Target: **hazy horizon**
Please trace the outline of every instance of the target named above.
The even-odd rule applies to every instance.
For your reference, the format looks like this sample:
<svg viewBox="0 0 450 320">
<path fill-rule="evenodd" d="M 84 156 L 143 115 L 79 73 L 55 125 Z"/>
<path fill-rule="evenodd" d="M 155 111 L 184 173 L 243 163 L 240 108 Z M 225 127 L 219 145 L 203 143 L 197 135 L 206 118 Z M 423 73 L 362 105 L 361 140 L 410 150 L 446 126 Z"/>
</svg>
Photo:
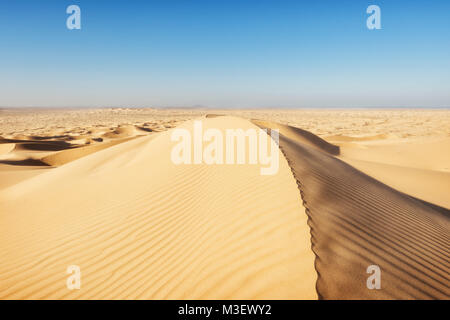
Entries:
<svg viewBox="0 0 450 320">
<path fill-rule="evenodd" d="M 281 106 L 257 107 L 259 106 L 251 107 L 220 107 L 198 106 L 129 106 L 123 105 L 125 106 L 0 106 L 0 110 L 35 109 L 71 109 L 75 110 L 80 109 L 158 109 L 165 110 L 163 109 L 184 110 L 182 109 L 191 110 L 226 110 L 230 109 L 243 110 L 315 110 L 319 109 L 326 110 L 342 109 L 343 110 L 347 109 L 375 110 L 405 109 L 418 110 L 435 110 L 450 109 L 450 106 L 443 106 L 435 107 L 431 106 L 427 107 L 419 106 L 388 106 L 382 107 L 374 106 L 360 107 L 356 106 L 344 107 L 339 106 L 307 107 L 309 106 L 301 107 L 285 107 Z"/>
</svg>

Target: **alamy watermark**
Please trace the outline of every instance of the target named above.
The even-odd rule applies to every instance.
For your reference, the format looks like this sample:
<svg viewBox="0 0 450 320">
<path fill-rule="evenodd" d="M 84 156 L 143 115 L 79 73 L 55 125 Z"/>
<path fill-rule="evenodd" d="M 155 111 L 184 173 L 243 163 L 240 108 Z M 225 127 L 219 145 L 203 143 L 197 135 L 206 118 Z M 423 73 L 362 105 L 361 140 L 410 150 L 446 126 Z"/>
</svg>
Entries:
<svg viewBox="0 0 450 320">
<path fill-rule="evenodd" d="M 377 265 L 371 265 L 367 267 L 366 273 L 371 274 L 368 278 L 366 282 L 366 285 L 369 290 L 377 289 L 381 289 L 381 270 L 379 266 Z"/>
<path fill-rule="evenodd" d="M 366 12 L 368 14 L 372 14 L 367 18 L 366 22 L 366 25 L 369 30 L 380 29 L 381 29 L 381 10 L 379 6 L 377 5 L 371 5 L 367 7 Z"/>
<path fill-rule="evenodd" d="M 66 287 L 70 290 L 79 289 L 77 290 L 81 289 L 81 270 L 79 266 L 75 265 L 71 265 L 67 267 L 66 273 L 71 275 L 67 278 L 66 283 Z"/>
<path fill-rule="evenodd" d="M 71 5 L 67 7 L 66 12 L 66 13 L 71 15 L 66 19 L 66 25 L 69 30 L 77 29 L 81 29 L 81 10 L 79 6 L 77 5 Z"/>
<path fill-rule="evenodd" d="M 277 173 L 279 168 L 279 153 L 278 149 L 279 137 L 279 132 L 275 129 L 270 130 L 270 137 L 265 129 L 251 128 L 246 130 L 240 129 L 225 129 L 225 136 L 222 130 L 215 128 L 210 128 L 203 130 L 203 121 L 195 120 L 193 124 L 192 136 L 191 131 L 183 128 L 175 128 L 172 132 L 171 137 L 171 141 L 179 142 L 172 148 L 171 159 L 174 164 L 226 164 L 259 164 L 266 167 L 260 167 L 260 175 L 273 175 Z"/>
<path fill-rule="evenodd" d="M 69 5 L 66 10 L 66 13 L 71 15 L 66 19 L 66 25 L 69 30 L 77 29 L 77 30 L 81 29 L 81 8 L 77 5 Z M 366 19 L 366 25 L 369 30 L 377 29 L 377 30 L 381 29 L 381 8 L 377 5 L 369 5 L 366 10 L 366 13 L 371 15 Z"/>
</svg>

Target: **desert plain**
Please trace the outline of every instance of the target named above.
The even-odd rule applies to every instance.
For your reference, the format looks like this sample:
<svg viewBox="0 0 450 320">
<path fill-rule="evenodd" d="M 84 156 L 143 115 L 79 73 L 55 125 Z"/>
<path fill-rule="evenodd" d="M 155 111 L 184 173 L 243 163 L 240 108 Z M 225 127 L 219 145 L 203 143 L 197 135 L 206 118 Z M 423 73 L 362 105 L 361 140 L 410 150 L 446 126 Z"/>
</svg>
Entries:
<svg viewBox="0 0 450 320">
<path fill-rule="evenodd" d="M 450 109 L 260 109 L 238 110 L 130 108 L 0 109 L 0 299 L 450 299 Z M 248 164 L 224 165 L 176 165 L 169 159 L 173 143 L 169 136 L 174 128 L 191 129 L 193 120 L 201 120 L 205 129 L 279 129 L 279 170 L 275 175 L 261 176 L 258 165 Z M 66 286 L 67 266 L 79 265 L 82 277 L 80 289 L 71 290 Z M 369 289 L 366 282 L 370 265 L 380 266 L 382 277 L 380 289 Z"/>
</svg>

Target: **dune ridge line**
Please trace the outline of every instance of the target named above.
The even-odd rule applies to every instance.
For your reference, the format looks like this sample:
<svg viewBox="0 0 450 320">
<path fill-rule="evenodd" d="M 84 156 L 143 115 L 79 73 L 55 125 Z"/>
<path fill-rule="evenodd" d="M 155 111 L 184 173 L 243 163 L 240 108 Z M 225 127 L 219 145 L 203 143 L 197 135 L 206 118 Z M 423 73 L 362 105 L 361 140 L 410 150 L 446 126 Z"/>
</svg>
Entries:
<svg viewBox="0 0 450 320">
<path fill-rule="evenodd" d="M 319 299 L 449 299 L 450 285 L 448 277 L 450 270 L 450 249 L 449 245 L 450 211 L 446 209 L 410 197 L 387 186 L 346 164 L 321 148 L 312 146 L 303 134 L 293 135 L 291 129 L 275 123 L 255 121 L 261 128 L 280 128 L 280 147 L 288 162 L 297 181 L 311 230 L 312 249 L 316 256 L 315 265 L 318 275 L 317 288 Z M 381 290 L 369 290 L 366 286 L 367 273 L 365 268 L 374 264 L 380 266 L 382 273 Z"/>
</svg>

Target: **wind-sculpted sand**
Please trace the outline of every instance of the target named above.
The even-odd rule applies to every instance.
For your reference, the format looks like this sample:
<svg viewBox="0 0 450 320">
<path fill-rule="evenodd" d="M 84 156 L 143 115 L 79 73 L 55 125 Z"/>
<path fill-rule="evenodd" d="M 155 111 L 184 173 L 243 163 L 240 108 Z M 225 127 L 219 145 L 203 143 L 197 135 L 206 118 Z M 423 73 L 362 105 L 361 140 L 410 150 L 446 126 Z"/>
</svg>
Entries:
<svg viewBox="0 0 450 320">
<path fill-rule="evenodd" d="M 3 190 L 0 199 L 0 250 L 2 254 L 0 265 L 0 299 L 109 299 L 196 298 L 219 299 L 235 298 L 316 299 L 317 295 L 315 290 L 316 276 L 307 220 L 296 185 L 288 164 L 279 151 L 280 167 L 277 175 L 261 176 L 258 165 L 173 165 L 170 158 L 171 146 L 169 131 L 127 141 L 84 157 Z M 223 117 L 203 120 L 205 128 L 258 128 L 246 120 Z M 80 290 L 69 291 L 66 287 L 66 268 L 70 265 L 79 265 L 82 272 L 82 286 Z M 182 126 L 189 129 L 193 124 L 189 121 Z"/>
<path fill-rule="evenodd" d="M 280 147 L 287 159 L 296 178 L 309 219 L 311 230 L 312 249 L 316 255 L 316 267 L 318 275 L 317 289 L 319 297 L 325 299 L 448 299 L 450 292 L 450 211 L 446 209 L 418 200 L 397 191 L 370 177 L 336 158 L 331 153 L 305 143 L 310 138 L 302 132 L 298 132 L 296 137 L 286 126 L 254 121 L 263 128 L 280 128 Z M 366 283 L 368 276 L 366 270 L 371 265 L 377 265 L 382 273 L 381 290 L 368 290 Z"/>
<path fill-rule="evenodd" d="M 450 197 L 450 110 L 280 110 L 124 109 L 110 108 L 36 111 L 0 110 L 0 299 L 426 299 L 450 299 Z M 204 129 L 217 129 L 223 133 L 228 129 L 279 129 L 279 168 L 275 175 L 261 175 L 261 164 L 175 164 L 170 155 L 176 143 L 170 138 L 176 127 L 192 132 L 194 122 L 199 120 Z M 66 284 L 70 264 L 81 268 L 81 289 L 69 290 Z M 378 265 L 381 271 L 381 290 L 367 288 L 369 265 Z"/>
</svg>

